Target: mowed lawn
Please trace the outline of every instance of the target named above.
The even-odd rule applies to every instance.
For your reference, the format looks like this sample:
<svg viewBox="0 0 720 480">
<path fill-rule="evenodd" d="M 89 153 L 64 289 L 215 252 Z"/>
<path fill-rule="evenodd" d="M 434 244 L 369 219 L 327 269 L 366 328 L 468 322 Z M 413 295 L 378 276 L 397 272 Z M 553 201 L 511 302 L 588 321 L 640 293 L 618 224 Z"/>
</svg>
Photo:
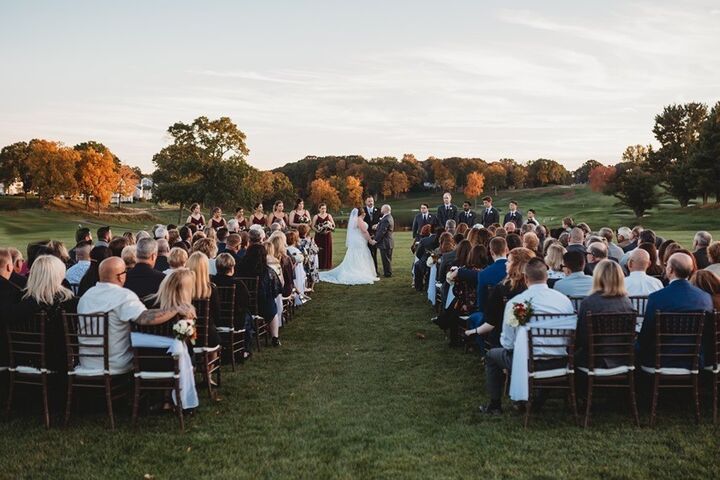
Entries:
<svg viewBox="0 0 720 480">
<path fill-rule="evenodd" d="M 38 409 L 13 415 L 0 429 L 0 478 L 141 478 L 148 473 L 153 478 L 636 478 L 717 478 L 720 473 L 720 437 L 709 421 L 708 405 L 705 401 L 702 425 L 694 425 L 687 393 L 665 397 L 655 429 L 634 427 L 621 397 L 615 401 L 620 407 L 611 409 L 601 395 L 592 427 L 586 431 L 573 425 L 561 402 L 549 402 L 525 430 L 517 414 L 484 419 L 476 408 L 487 400 L 484 388 L 484 374 L 478 357 L 447 346 L 442 332 L 428 321 L 433 312 L 424 298 L 410 288 L 409 234 L 398 233 L 394 264 L 396 276 L 371 286 L 319 285 L 310 302 L 281 333 L 283 347 L 264 349 L 235 373 L 224 370 L 221 402 L 211 404 L 201 392 L 201 407 L 187 423 L 186 433 L 180 434 L 172 415 L 143 416 L 137 431 L 130 428 L 127 409 L 118 408 L 119 428 L 108 432 L 103 411 L 74 416 L 70 428 L 43 429 Z M 335 234 L 334 258 L 338 264 L 344 252 L 344 233 Z M 641 406 L 642 420 L 647 424 L 647 407 Z"/>
</svg>

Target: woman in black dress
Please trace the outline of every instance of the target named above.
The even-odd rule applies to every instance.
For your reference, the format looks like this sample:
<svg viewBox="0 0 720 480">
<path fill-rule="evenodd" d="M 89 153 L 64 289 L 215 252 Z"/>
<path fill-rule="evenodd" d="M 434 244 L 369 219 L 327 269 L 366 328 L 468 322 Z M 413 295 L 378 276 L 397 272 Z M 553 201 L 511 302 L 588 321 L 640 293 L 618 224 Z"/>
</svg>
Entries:
<svg viewBox="0 0 720 480">
<path fill-rule="evenodd" d="M 335 228 L 335 223 L 333 217 L 327 213 L 327 207 L 324 202 L 318 205 L 319 211 L 312 220 L 312 225 L 315 232 L 315 242 L 319 249 L 318 257 L 319 263 L 319 269 L 324 270 L 332 269 L 332 232 Z"/>
</svg>

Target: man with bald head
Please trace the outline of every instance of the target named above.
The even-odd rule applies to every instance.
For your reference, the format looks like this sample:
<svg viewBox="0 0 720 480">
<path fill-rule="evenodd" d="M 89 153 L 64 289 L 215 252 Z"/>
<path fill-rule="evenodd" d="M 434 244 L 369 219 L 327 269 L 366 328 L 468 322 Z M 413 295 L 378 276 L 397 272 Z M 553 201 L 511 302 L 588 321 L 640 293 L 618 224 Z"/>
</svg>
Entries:
<svg viewBox="0 0 720 480">
<path fill-rule="evenodd" d="M 672 255 L 667 262 L 666 275 L 670 282 L 668 286 L 649 295 L 644 319 L 641 330 L 638 336 L 638 342 L 640 349 L 640 359 L 643 366 L 653 367 L 655 363 L 655 348 L 656 334 L 655 329 L 656 325 L 654 316 L 656 311 L 671 312 L 712 312 L 713 304 L 710 294 L 692 285 L 688 280 L 692 275 L 694 267 L 693 259 L 687 254 L 678 252 Z M 689 368 L 689 365 L 669 364 L 662 367 L 678 367 Z"/>
<path fill-rule="evenodd" d="M 628 261 L 629 276 L 625 280 L 625 285 L 629 296 L 646 296 L 663 288 L 662 282 L 658 279 L 651 276 L 647 275 L 646 271 L 650 266 L 650 255 L 645 249 L 636 249 L 630 253 Z"/>
<path fill-rule="evenodd" d="M 569 238 L 569 242 L 567 248 L 567 252 L 580 252 L 584 256 L 587 252 L 584 243 L 585 235 L 583 230 L 579 227 L 575 227 L 570 231 Z"/>
<path fill-rule="evenodd" d="M 111 257 L 102 261 L 99 267 L 99 281 L 80 298 L 77 310 L 79 314 L 102 313 L 108 313 L 109 319 L 109 364 L 111 371 L 124 372 L 131 371 L 133 357 L 130 340 L 131 327 L 129 322 L 134 322 L 140 325 L 154 325 L 166 322 L 178 315 L 187 317 L 191 312 L 178 308 L 148 310 L 135 293 L 123 287 L 127 273 L 125 264 L 120 257 Z M 93 370 L 100 370 L 104 368 L 102 358 L 82 358 L 82 367 Z M 92 340 L 102 341 L 100 339 L 88 339 L 88 344 Z"/>
</svg>

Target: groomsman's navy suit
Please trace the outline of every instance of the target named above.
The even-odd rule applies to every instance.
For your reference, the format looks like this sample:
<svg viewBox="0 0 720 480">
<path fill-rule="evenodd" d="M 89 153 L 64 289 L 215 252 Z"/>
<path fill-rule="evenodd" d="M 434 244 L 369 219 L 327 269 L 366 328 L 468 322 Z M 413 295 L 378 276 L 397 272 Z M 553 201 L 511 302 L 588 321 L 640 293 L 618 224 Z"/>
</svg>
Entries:
<svg viewBox="0 0 720 480">
<path fill-rule="evenodd" d="M 443 204 L 438 207 L 437 214 L 438 226 L 445 227 L 447 220 L 453 220 L 457 222 L 458 216 L 458 210 L 455 205 L 451 204 L 447 207 Z"/>
<path fill-rule="evenodd" d="M 493 207 L 489 209 L 483 209 L 481 216 L 481 222 L 485 228 L 489 227 L 491 225 L 499 222 L 499 213 L 497 209 Z"/>
<path fill-rule="evenodd" d="M 477 219 L 478 217 L 476 213 L 472 210 L 468 210 L 467 212 L 463 211 L 459 213 L 458 218 L 458 223 L 464 223 L 471 227 L 477 223 L 478 223 Z"/>
<path fill-rule="evenodd" d="M 420 230 L 426 225 L 430 225 L 434 228 L 437 224 L 437 218 L 433 213 L 428 212 L 427 214 L 418 213 L 415 217 L 413 221 L 412 228 L 412 233 L 413 239 L 417 238 L 420 234 Z"/>
<path fill-rule="evenodd" d="M 504 225 L 509 222 L 513 222 L 518 230 L 522 225 L 522 214 L 517 210 L 514 212 L 509 212 L 505 215 L 504 219 L 503 224 Z"/>
<path fill-rule="evenodd" d="M 650 367 L 655 367 L 655 352 L 656 330 L 655 315 L 656 311 L 667 312 L 712 312 L 713 304 L 710 294 L 694 286 L 687 280 L 678 279 L 671 282 L 668 286 L 649 295 L 641 330 L 638 336 L 638 341 L 641 364 Z M 668 363 L 662 367 L 674 367 L 689 368 L 689 365 Z"/>
</svg>

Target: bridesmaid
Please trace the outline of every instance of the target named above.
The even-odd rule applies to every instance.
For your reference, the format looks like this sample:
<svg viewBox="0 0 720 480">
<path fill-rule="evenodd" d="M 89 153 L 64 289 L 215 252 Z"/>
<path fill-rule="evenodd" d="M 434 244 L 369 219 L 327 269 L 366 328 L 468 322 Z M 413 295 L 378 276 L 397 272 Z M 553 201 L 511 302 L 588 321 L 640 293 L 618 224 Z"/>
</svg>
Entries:
<svg viewBox="0 0 720 480">
<path fill-rule="evenodd" d="M 315 215 L 312 221 L 313 228 L 316 229 L 315 242 L 319 248 L 319 269 L 326 270 L 332 268 L 332 235 L 330 230 L 327 230 L 322 226 L 327 223 L 331 228 L 335 229 L 335 223 L 331 215 L 327 213 L 327 207 L 324 202 L 319 205 L 319 213 Z"/>
<path fill-rule="evenodd" d="M 250 218 L 252 225 L 260 225 L 265 226 L 267 222 L 262 203 L 256 203 L 254 206 L 254 211 Z"/>
<path fill-rule="evenodd" d="M 288 217 L 286 213 L 284 213 L 284 205 L 281 199 L 274 202 L 272 213 L 268 217 L 267 225 L 269 228 L 272 224 L 276 223 L 280 224 L 281 228 L 283 230 L 287 227 L 288 223 Z"/>
<path fill-rule="evenodd" d="M 293 228 L 297 229 L 300 224 L 309 224 L 311 219 L 309 212 L 304 208 L 304 201 L 301 199 L 297 199 L 294 210 L 290 214 L 289 225 Z"/>
<path fill-rule="evenodd" d="M 226 220 L 222 217 L 222 211 L 220 207 L 214 207 L 212 211 L 212 216 L 211 221 L 209 226 L 216 230 L 222 227 L 227 228 L 227 224 Z"/>
<path fill-rule="evenodd" d="M 193 203 L 190 208 L 191 213 L 186 220 L 186 224 L 191 224 L 195 226 L 197 230 L 202 230 L 206 223 L 204 217 L 201 213 L 200 209 L 200 205 L 197 203 Z"/>
<path fill-rule="evenodd" d="M 239 230 L 242 231 L 247 230 L 247 221 L 245 217 L 244 216 L 244 209 L 243 207 L 239 207 L 238 209 L 237 207 L 235 214 L 235 218 L 238 223 Z"/>
</svg>

